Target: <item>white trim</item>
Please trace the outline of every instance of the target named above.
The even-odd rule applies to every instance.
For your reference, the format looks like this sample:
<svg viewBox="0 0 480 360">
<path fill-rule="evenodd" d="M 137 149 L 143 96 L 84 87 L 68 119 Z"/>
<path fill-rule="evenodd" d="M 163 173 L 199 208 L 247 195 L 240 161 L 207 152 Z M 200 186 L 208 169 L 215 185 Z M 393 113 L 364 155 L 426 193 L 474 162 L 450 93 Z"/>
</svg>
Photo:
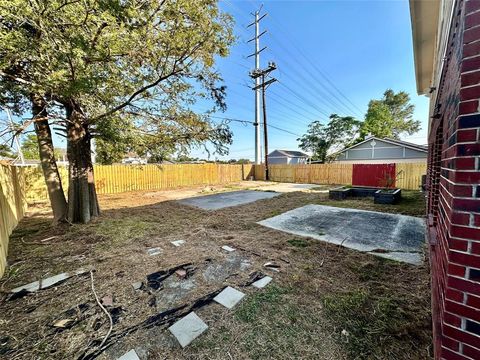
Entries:
<svg viewBox="0 0 480 360">
<path fill-rule="evenodd" d="M 376 164 L 399 163 L 427 163 L 427 158 L 401 158 L 395 159 L 388 158 L 384 159 L 361 159 L 339 160 L 335 160 L 334 163 L 353 164 Z"/>
<path fill-rule="evenodd" d="M 366 139 L 361 142 L 344 149 L 333 154 L 333 155 L 342 153 L 343 152 L 347 150 L 353 150 L 353 148 L 365 143 L 370 140 L 374 139 L 395 145 L 399 147 L 403 147 L 402 146 L 406 147 L 410 149 L 416 150 L 420 152 L 423 152 L 428 153 L 428 149 L 422 149 L 407 145 L 408 144 L 400 144 L 390 140 L 375 137 L 371 137 L 367 139 Z"/>
<path fill-rule="evenodd" d="M 268 158 L 274 159 L 275 158 L 279 158 L 283 159 L 286 158 L 290 159 L 297 158 L 307 159 L 310 157 L 306 156 L 272 156 L 268 155 Z"/>
</svg>

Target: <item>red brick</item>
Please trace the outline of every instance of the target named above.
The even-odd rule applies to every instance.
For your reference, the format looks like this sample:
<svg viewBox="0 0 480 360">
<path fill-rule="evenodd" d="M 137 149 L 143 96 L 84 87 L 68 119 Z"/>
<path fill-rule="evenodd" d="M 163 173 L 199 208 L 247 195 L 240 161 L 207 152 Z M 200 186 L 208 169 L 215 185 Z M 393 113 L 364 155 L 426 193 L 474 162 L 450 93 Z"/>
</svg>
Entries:
<svg viewBox="0 0 480 360">
<path fill-rule="evenodd" d="M 453 276 L 464 277 L 465 277 L 465 274 L 466 270 L 464 266 L 457 265 L 452 263 L 449 263 L 448 266 L 448 274 Z"/>
<path fill-rule="evenodd" d="M 480 229 L 476 228 L 468 227 L 453 225 L 450 230 L 450 236 L 455 237 L 467 239 L 479 240 L 480 242 Z M 480 257 L 479 259 L 479 266 L 480 264 Z"/>
<path fill-rule="evenodd" d="M 457 197 L 472 197 L 472 186 L 470 185 L 452 185 L 450 184 L 449 192 L 453 193 L 451 194 Z M 456 177 L 452 178 L 455 179 L 455 178 Z"/>
<path fill-rule="evenodd" d="M 478 256 L 462 253 L 453 251 L 449 251 L 450 256 L 449 257 L 450 261 L 454 262 L 454 263 L 468 266 L 476 268 L 480 268 L 480 257 Z"/>
<path fill-rule="evenodd" d="M 480 41 L 476 41 L 478 42 L 474 42 L 467 44 L 466 43 L 463 47 L 463 56 L 466 57 L 474 56 L 479 54 L 480 52 Z"/>
<path fill-rule="evenodd" d="M 458 290 L 470 293 L 480 293 L 480 284 L 470 281 L 459 278 L 449 276 L 447 280 L 447 282 L 448 286 Z"/>
<path fill-rule="evenodd" d="M 454 199 L 452 203 L 452 208 L 461 211 L 467 211 L 480 212 L 480 201 L 475 199 Z"/>
<path fill-rule="evenodd" d="M 471 360 L 464 356 L 445 347 L 442 347 L 441 352 L 441 359 L 444 360 Z"/>
<path fill-rule="evenodd" d="M 467 305 L 475 308 L 480 309 L 480 297 L 469 294 L 468 294 L 466 303 Z"/>
<path fill-rule="evenodd" d="M 454 154 L 460 156 L 475 156 L 480 155 L 480 144 L 476 143 L 478 144 L 460 144 L 456 145 L 455 149 L 452 155 Z"/>
<path fill-rule="evenodd" d="M 475 158 L 458 158 L 454 160 L 454 165 L 455 169 L 460 170 L 474 170 L 475 168 Z"/>
<path fill-rule="evenodd" d="M 473 254 L 480 255 L 480 243 L 474 242 L 472 242 L 472 246 L 471 253 Z"/>
<path fill-rule="evenodd" d="M 471 358 L 472 359 L 480 359 L 480 350 L 479 348 L 475 348 L 468 345 L 463 345 L 463 354 Z"/>
<path fill-rule="evenodd" d="M 454 301 L 462 303 L 463 302 L 464 294 L 465 293 L 449 288 L 447 288 L 446 293 L 446 298 L 450 299 Z M 460 321 L 460 318 L 458 318 L 458 321 Z M 460 323 L 458 323 L 459 325 L 457 326 L 460 326 Z M 447 315 L 446 313 L 445 316 Z"/>
<path fill-rule="evenodd" d="M 444 334 L 449 337 L 453 339 L 457 340 L 463 343 L 466 343 L 473 346 L 474 347 L 480 348 L 480 337 L 471 334 L 456 328 L 452 327 L 448 325 L 444 325 L 443 330 L 444 328 Z"/>
<path fill-rule="evenodd" d="M 466 16 L 465 19 L 465 29 L 480 25 L 480 12 L 476 12 L 478 13 L 471 14 Z"/>
<path fill-rule="evenodd" d="M 458 303 L 450 301 L 446 301 L 445 305 L 446 311 L 450 312 L 475 321 L 480 321 L 480 310 L 475 308 Z"/>
<path fill-rule="evenodd" d="M 444 336 L 443 338 L 442 336 L 442 345 L 454 351 L 458 351 L 459 349 L 459 342 L 457 341 Z"/>
<path fill-rule="evenodd" d="M 475 214 L 474 216 L 474 220 L 473 222 L 474 226 L 480 227 L 480 215 Z M 478 187 L 477 188 L 478 190 Z"/>
<path fill-rule="evenodd" d="M 451 223 L 459 225 L 469 225 L 470 219 L 470 214 L 466 213 L 464 213 L 454 212 L 451 216 Z"/>
<path fill-rule="evenodd" d="M 480 86 L 479 85 L 466 88 L 462 88 L 460 91 L 460 100 L 463 101 L 469 100 L 476 99 L 480 98 Z M 480 57 L 472 59 L 471 58 L 472 62 L 473 60 L 477 61 L 475 67 L 471 70 L 480 68 Z M 465 60 L 467 62 L 470 60 Z M 469 70 L 465 70 L 463 71 L 467 71 Z M 462 66 L 463 68 L 463 63 Z"/>
<path fill-rule="evenodd" d="M 477 72 L 473 72 L 464 74 L 461 75 L 461 85 L 462 87 L 475 85 L 479 83 L 480 83 L 480 71 L 475 71 Z"/>
<path fill-rule="evenodd" d="M 470 129 L 466 130 L 461 130 L 457 131 L 456 135 L 456 139 L 457 143 L 468 142 L 476 141 L 477 139 L 477 129 Z"/>
<path fill-rule="evenodd" d="M 477 0 L 467 0 L 465 3 L 465 14 L 467 15 L 469 14 L 477 11 L 480 10 L 480 2 Z"/>
<path fill-rule="evenodd" d="M 466 252 L 468 248 L 468 241 L 464 240 L 456 239 L 450 239 L 449 242 L 449 248 L 452 250 L 461 251 Z M 460 275 L 454 274 L 449 272 L 450 274 L 464 277 L 464 274 Z"/>
<path fill-rule="evenodd" d="M 464 32 L 463 43 L 466 44 L 480 39 L 480 27 L 474 27 L 476 28 L 471 28 L 467 30 Z"/>
<path fill-rule="evenodd" d="M 461 319 L 459 316 L 452 314 L 448 312 L 444 312 L 444 323 L 448 324 L 455 327 L 461 328 Z"/>
<path fill-rule="evenodd" d="M 463 183 L 469 183 L 476 184 L 480 183 L 480 172 L 464 171 L 456 171 L 453 175 L 452 177 L 450 174 L 449 178 L 451 181 Z"/>
</svg>

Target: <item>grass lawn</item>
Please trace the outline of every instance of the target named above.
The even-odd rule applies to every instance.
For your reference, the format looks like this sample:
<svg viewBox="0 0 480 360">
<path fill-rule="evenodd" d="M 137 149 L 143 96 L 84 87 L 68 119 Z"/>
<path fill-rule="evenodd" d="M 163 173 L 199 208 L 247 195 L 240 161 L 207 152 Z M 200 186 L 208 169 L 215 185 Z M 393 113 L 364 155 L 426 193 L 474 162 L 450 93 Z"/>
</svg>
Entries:
<svg viewBox="0 0 480 360">
<path fill-rule="evenodd" d="M 424 198 L 418 191 L 402 191 L 403 199 L 398 205 L 374 205 L 372 199 L 349 199 L 341 202 L 328 200 L 326 193 L 294 192 L 240 206 L 213 211 L 206 211 L 179 204 L 173 199 L 186 195 L 201 194 L 202 188 L 164 192 L 140 192 L 100 196 L 103 215 L 89 224 L 51 228 L 48 210 L 37 206 L 10 237 L 9 268 L 1 280 L 0 319 L 0 357 L 15 359 L 80 359 L 85 353 L 101 359 L 115 359 L 133 347 L 143 359 L 314 359 L 431 359 L 430 295 L 428 265 L 416 266 L 394 262 L 312 239 L 296 236 L 257 225 L 258 221 L 311 203 L 397 213 L 424 217 Z M 7 290 L 29 282 L 82 267 L 94 269 L 94 285 L 99 298 L 111 296 L 114 304 L 107 308 L 115 319 L 106 350 L 95 352 L 109 329 L 109 322 L 94 298 L 89 274 L 70 279 L 59 285 L 9 302 Z M 209 325 L 209 329 L 183 351 L 173 340 L 165 327 L 192 309 Z M 132 283 L 145 280 L 146 275 L 161 270 L 173 269 L 180 264 L 189 264 L 193 275 L 183 280 L 173 275 L 165 279 L 164 289 L 154 290 L 133 290 Z M 241 303 L 230 311 L 208 300 L 228 284 L 247 294 Z M 262 290 L 247 286 L 258 272 L 274 277 L 272 283 Z M 60 328 L 52 325 L 64 318 L 74 319 L 72 327 Z M 268 260 L 280 266 L 279 272 L 266 269 L 263 265 Z M 149 256 L 145 251 L 152 247 L 161 247 L 161 255 Z M 238 249 L 233 255 L 220 251 L 223 244 Z M 169 241 L 186 240 L 183 246 L 176 248 Z M 56 238 L 41 242 L 52 235 Z"/>
</svg>

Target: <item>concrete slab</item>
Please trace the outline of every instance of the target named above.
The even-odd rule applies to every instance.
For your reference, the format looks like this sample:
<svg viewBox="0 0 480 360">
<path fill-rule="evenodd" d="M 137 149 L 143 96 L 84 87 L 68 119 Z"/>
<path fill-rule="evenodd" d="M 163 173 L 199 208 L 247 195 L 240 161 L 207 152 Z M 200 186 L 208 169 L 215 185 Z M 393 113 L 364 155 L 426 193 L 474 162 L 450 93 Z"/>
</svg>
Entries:
<svg viewBox="0 0 480 360">
<path fill-rule="evenodd" d="M 89 271 L 84 269 L 80 269 L 72 272 L 67 272 L 55 275 L 51 277 L 37 281 L 15 288 L 10 291 L 12 293 L 17 293 L 21 291 L 35 292 L 41 289 L 45 289 L 57 284 L 71 277 L 76 275 L 80 275 Z"/>
<path fill-rule="evenodd" d="M 221 247 L 223 248 L 222 249 L 228 252 L 231 252 L 236 251 L 234 250 L 236 249 L 229 246 L 225 245 Z"/>
<path fill-rule="evenodd" d="M 206 268 L 202 272 L 203 279 L 207 282 L 211 284 L 221 284 L 228 278 L 234 274 L 243 271 L 247 270 L 251 265 L 248 259 L 243 258 L 238 252 L 232 252 L 226 257 L 225 261 L 214 261 L 210 262 Z"/>
<path fill-rule="evenodd" d="M 213 300 L 229 309 L 232 309 L 245 295 L 245 294 L 229 286 L 228 286 L 214 298 L 215 299 Z"/>
<path fill-rule="evenodd" d="M 262 277 L 264 278 L 258 280 L 253 283 L 252 282 L 252 286 L 259 288 L 263 288 L 267 285 L 272 281 L 272 278 L 269 276 Z"/>
<path fill-rule="evenodd" d="M 410 253 L 406 252 L 394 252 L 382 253 L 368 252 L 371 254 L 388 259 L 392 260 L 401 261 L 412 264 L 416 265 L 420 265 L 424 262 L 424 257 L 422 253 L 414 252 Z"/>
<path fill-rule="evenodd" d="M 241 190 L 243 191 L 235 191 L 203 196 L 196 197 L 180 200 L 180 203 L 200 208 L 206 210 L 215 210 L 235 206 L 241 205 L 259 200 L 272 198 L 279 195 L 280 193 L 259 191 Z"/>
<path fill-rule="evenodd" d="M 116 360 L 140 360 L 140 359 L 134 349 L 132 349 L 123 355 L 119 358 Z"/>
<path fill-rule="evenodd" d="M 183 348 L 187 346 L 195 339 L 208 329 L 208 325 L 203 322 L 193 311 L 168 328 L 169 330 L 174 336 Z"/>
<path fill-rule="evenodd" d="M 184 244 L 185 242 L 185 240 L 174 240 L 176 241 L 171 241 L 172 244 L 176 247 L 178 247 Z"/>
<path fill-rule="evenodd" d="M 344 246 L 364 252 L 372 252 L 372 254 L 414 264 L 420 263 L 425 239 L 425 224 L 423 219 L 409 216 L 345 208 L 341 208 L 318 205 L 308 205 L 259 222 L 261 225 L 298 235 L 311 237 L 320 240 Z M 374 252 L 378 249 L 382 251 Z"/>
<path fill-rule="evenodd" d="M 151 256 L 154 256 L 160 254 L 162 251 L 162 249 L 158 247 L 156 248 L 151 248 L 147 249 L 147 254 Z"/>
</svg>

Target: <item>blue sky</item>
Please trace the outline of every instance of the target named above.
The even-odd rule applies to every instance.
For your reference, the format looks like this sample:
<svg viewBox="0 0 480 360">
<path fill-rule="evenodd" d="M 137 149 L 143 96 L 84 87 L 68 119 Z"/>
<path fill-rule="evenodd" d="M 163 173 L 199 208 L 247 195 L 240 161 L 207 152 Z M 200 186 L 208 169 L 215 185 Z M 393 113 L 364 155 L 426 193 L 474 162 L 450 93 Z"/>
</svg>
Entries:
<svg viewBox="0 0 480 360">
<path fill-rule="evenodd" d="M 279 80 L 267 90 L 268 123 L 299 135 L 304 134 L 309 123 L 315 120 L 327 121 L 327 114 L 353 115 L 362 120 L 369 100 L 380 97 L 387 88 L 407 91 L 416 107 L 415 118 L 422 121 L 422 130 L 418 133 L 403 139 L 420 144 L 426 143 L 428 111 L 428 98 L 416 95 L 410 19 L 408 1 L 285 1 L 221 0 L 221 9 L 233 15 L 236 21 L 235 32 L 239 39 L 228 58 L 219 59 L 218 66 L 227 86 L 227 111 L 219 116 L 254 121 L 254 93 L 247 86 L 250 81 L 248 73 L 254 66 L 254 58 L 245 58 L 254 51 L 253 43 L 245 44 L 253 35 L 253 28 L 246 27 L 253 19 L 252 13 L 263 4 L 262 13 L 269 13 L 261 22 L 261 30 L 266 29 L 268 33 L 261 37 L 261 47 L 268 46 L 261 56 L 261 66 L 266 67 L 268 61 L 275 61 L 278 68 L 273 75 Z M 228 156 L 218 158 L 254 158 L 254 126 L 232 122 L 230 126 L 234 134 L 234 141 Z M 298 149 L 298 144 L 296 135 L 269 128 L 269 148 Z M 203 150 L 192 151 L 193 156 L 207 157 Z"/>
<path fill-rule="evenodd" d="M 421 144 L 426 144 L 428 112 L 428 98 L 416 94 L 409 7 L 407 0 L 389 1 L 345 1 L 303 0 L 289 1 L 220 0 L 220 9 L 233 15 L 236 22 L 235 31 L 238 40 L 228 57 L 218 59 L 217 65 L 227 87 L 227 111 L 216 116 L 245 120 L 252 122 L 254 118 L 254 97 L 248 72 L 254 68 L 254 59 L 246 57 L 254 51 L 253 43 L 245 43 L 254 36 L 253 27 L 246 28 L 253 20 L 251 13 L 263 6 L 262 13 L 269 13 L 261 22 L 261 31 L 266 29 L 267 33 L 261 38 L 261 47 L 268 47 L 261 55 L 261 67 L 266 67 L 269 61 L 275 61 L 278 68 L 273 74 L 279 81 L 270 86 L 267 91 L 268 123 L 285 131 L 269 127 L 269 149 L 298 149 L 297 138 L 306 132 L 308 124 L 316 119 L 327 123 L 329 114 L 352 115 L 362 120 L 370 99 L 382 97 L 383 92 L 388 88 L 407 91 L 416 107 L 415 118 L 422 121 L 422 129 L 418 133 L 402 139 Z M 254 158 L 254 126 L 231 121 L 230 126 L 234 136 L 229 155 L 225 156 L 212 155 L 210 159 Z M 194 149 L 190 155 L 207 159 L 208 155 L 203 149 Z M 55 135 L 54 142 L 57 147 L 66 148 L 65 140 Z M 202 112 L 207 109 L 206 104 L 198 104 L 195 109 Z"/>
</svg>

